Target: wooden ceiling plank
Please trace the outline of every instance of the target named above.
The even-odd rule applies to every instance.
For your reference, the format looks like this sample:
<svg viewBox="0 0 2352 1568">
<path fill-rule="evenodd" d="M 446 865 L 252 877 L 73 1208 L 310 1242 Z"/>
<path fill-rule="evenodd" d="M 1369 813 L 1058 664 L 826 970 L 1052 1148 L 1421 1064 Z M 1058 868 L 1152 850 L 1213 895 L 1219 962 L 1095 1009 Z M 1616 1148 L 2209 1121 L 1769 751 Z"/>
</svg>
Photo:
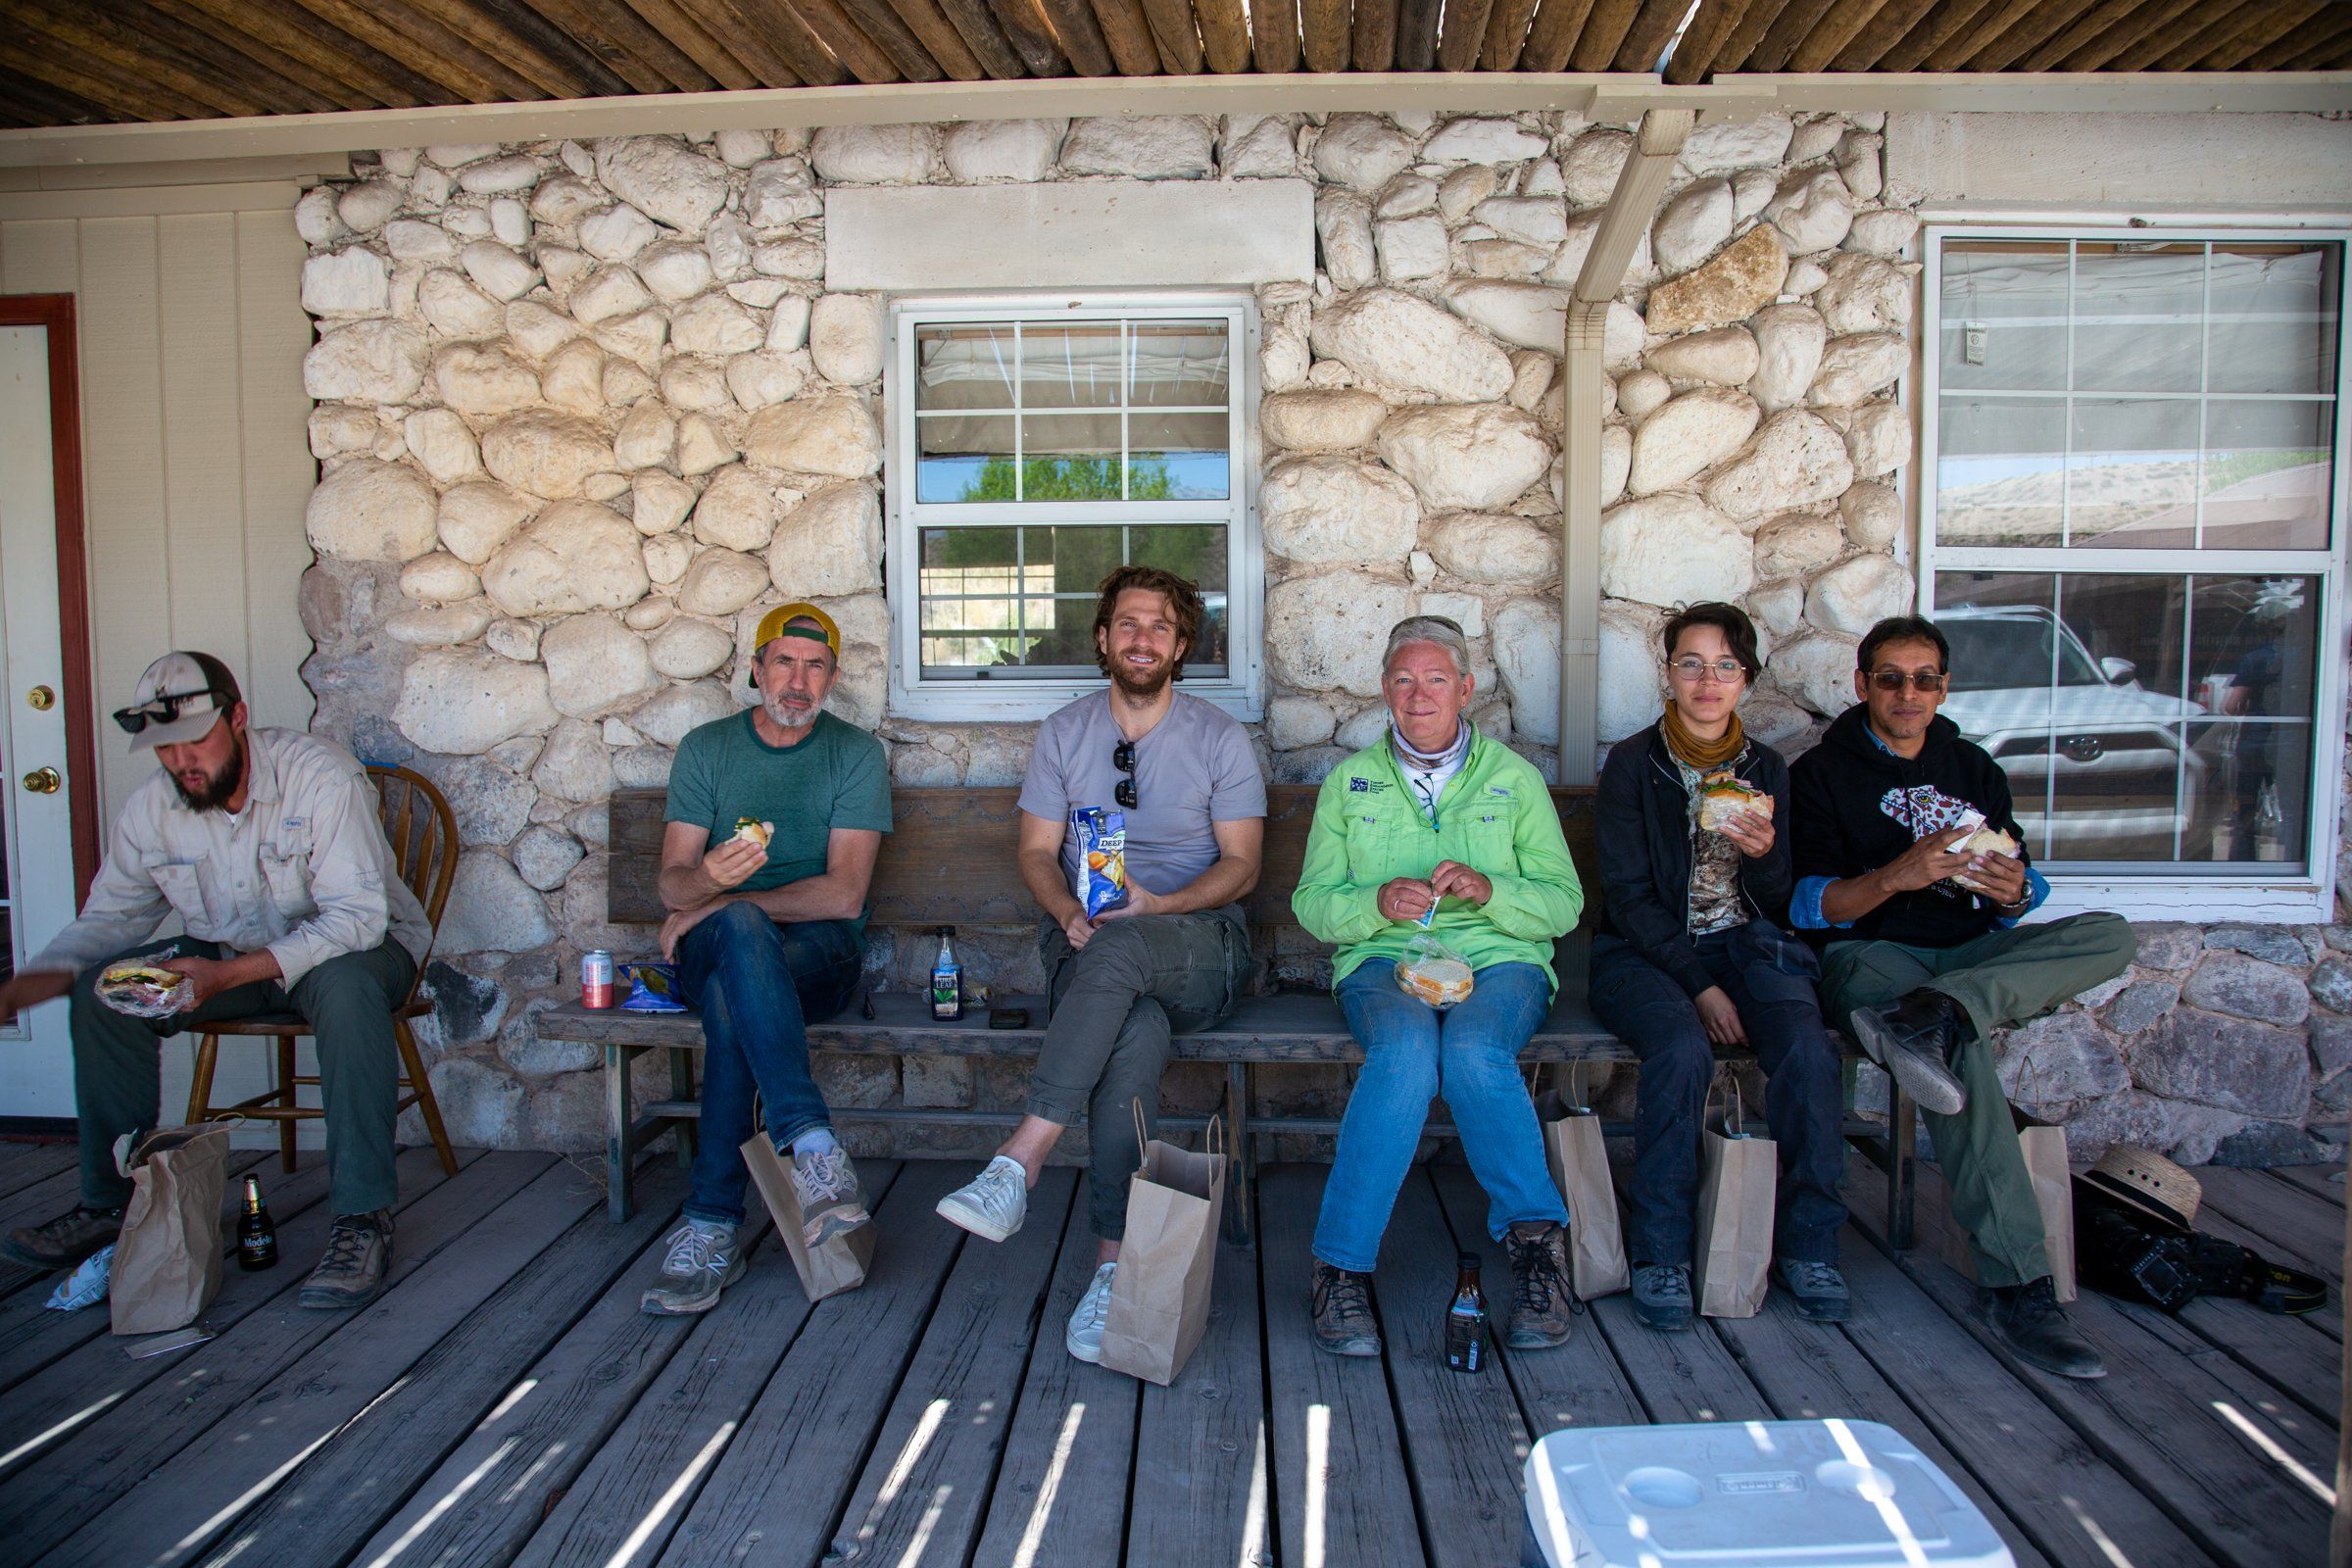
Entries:
<svg viewBox="0 0 2352 1568">
<path fill-rule="evenodd" d="M 782 87 L 804 84 L 840 85 L 851 79 L 851 72 L 838 60 L 799 15 L 780 8 L 758 7 L 743 0 L 676 0 L 683 10 L 714 39 L 721 40 L 760 85 Z"/>
<path fill-rule="evenodd" d="M 786 83 L 768 83 L 680 4 L 680 0 L 619 0 L 619 4 L 706 72 L 725 90 L 744 90 Z M 593 5 L 611 4 L 613 0 L 586 0 Z"/>
<path fill-rule="evenodd" d="M 463 98 L 444 85 L 321 20 L 292 0 L 181 0 L 190 10 L 204 13 L 225 31 L 242 32 L 309 68 L 314 74 L 335 76 L 391 107 L 428 106 L 458 102 Z"/>
<path fill-rule="evenodd" d="M 638 92 L 708 91 L 717 87 L 716 78 L 627 6 L 589 0 L 528 0 L 533 9 Z"/>
<path fill-rule="evenodd" d="M 1490 19 L 1480 58 L 1480 69 L 1492 72 L 1509 72 L 1515 70 L 1526 43 L 1538 0 L 1495 0 Z M 1359 6 L 1358 54 L 1361 58 L 1361 30 Z"/>
<path fill-rule="evenodd" d="M 1858 72 L 1870 70 L 1903 39 L 1935 4 L 1936 0 L 1892 0 L 1840 49 L 1828 69 L 1838 72 Z"/>
<path fill-rule="evenodd" d="M 611 80 L 612 89 L 592 87 L 588 78 L 570 69 L 505 25 L 489 9 L 488 0 L 404 0 L 415 12 L 478 49 L 487 58 L 497 61 L 552 98 L 571 98 L 606 95 L 612 89 L 625 89 L 625 84 L 600 70 L 598 74 Z"/>
<path fill-rule="evenodd" d="M 1790 57 L 1837 0 L 1791 0 L 1765 33 L 1743 69 L 1750 72 L 1770 74 L 1784 71 Z"/>
<path fill-rule="evenodd" d="M 2192 8 L 2207 4 L 2210 0 L 2140 0 L 2140 4 L 2105 34 L 2092 36 L 2059 61 L 2056 69 L 2062 72 L 2086 72 L 2099 70 Z"/>
<path fill-rule="evenodd" d="M 1406 72 L 1426 72 L 1435 68 L 1443 0 L 1400 0 L 1393 44 L 1394 69 Z M 1579 0 L 1588 7 L 1592 0 Z M 1523 44 L 1523 64 L 1527 50 Z M 1567 42 L 1573 44 L 1573 34 Z"/>
<path fill-rule="evenodd" d="M 938 0 L 943 10 L 991 79 L 1020 79 L 1028 74 L 1025 66 L 983 0 Z"/>
<path fill-rule="evenodd" d="M 2318 22 L 2294 30 L 2260 51 L 2243 63 L 2243 69 L 2256 71 L 2307 70 L 2314 68 L 2305 63 L 2341 40 L 2352 42 L 2352 6 L 2331 6 Z"/>
<path fill-rule="evenodd" d="M 1484 44 L 1493 0 L 1446 0 L 1442 21 L 1438 56 L 1440 68 L 1446 72 L 1459 73 L 1475 70 Z"/>
<path fill-rule="evenodd" d="M 114 114 L 100 103 L 13 71 L 0 69 L 0 103 L 15 107 L 28 125 L 57 125 L 110 122 Z"/>
<path fill-rule="evenodd" d="M 2196 36 L 2244 7 L 2237 5 L 2217 5 L 2208 0 L 2205 4 L 2195 6 L 2179 14 L 2113 58 L 2107 69 L 2126 72 L 2145 71 L 2181 43 Z"/>
<path fill-rule="evenodd" d="M 1596 0 L 1541 0 L 1521 52 L 1519 68 L 1523 73 L 1553 74 L 1564 70 Z M 1400 27 L 1399 64 L 1404 69 L 1426 69 L 1405 64 L 1405 42 L 1410 33 Z M 1426 0 L 1433 24 L 1431 34 L 1434 43 L 1435 0 Z M 1406 0 L 1406 14 L 1409 18 L 1416 0 Z"/>
<path fill-rule="evenodd" d="M 2000 0 L 1981 14 L 1974 25 L 1957 31 L 1923 62 L 1921 69 L 1935 73 L 1965 70 L 2042 0 Z"/>
<path fill-rule="evenodd" d="M 1300 0 L 1302 51 L 1308 70 L 1315 72 L 1343 72 L 1349 69 L 1351 54 L 1349 0 Z"/>
<path fill-rule="evenodd" d="M 2041 72 L 2057 69 L 2059 63 L 2093 39 L 2103 35 L 2125 22 L 2144 0 L 2099 0 L 2092 8 L 2077 17 L 2062 30 L 2045 40 L 2020 63 L 2021 71 Z"/>
<path fill-rule="evenodd" d="M 1204 56 L 1209 72 L 1220 74 L 1237 74 L 1248 72 L 1252 55 L 1242 0 L 1194 0 Z M 1072 0 L 1082 7 L 1084 0 Z"/>
<path fill-rule="evenodd" d="M 2254 23 L 2273 8 L 2273 0 L 2242 0 L 2233 8 L 2210 7 L 2205 25 L 2161 54 L 2146 69 L 2161 71 L 2183 71 L 2217 47 L 2236 36 L 2243 27 Z"/>
<path fill-rule="evenodd" d="M 979 62 L 935 0 L 888 0 L 901 20 L 920 40 L 930 56 L 950 78 L 961 81 L 979 80 L 986 74 Z"/>
<path fill-rule="evenodd" d="M 2159 65 L 2160 69 L 2190 70 L 2228 69 L 2219 62 L 2251 52 L 2318 12 L 2319 6 L 2306 0 L 2284 0 L 2255 13 L 2241 13 L 2238 24 L 2217 38 L 2210 35 L 2175 51 L 2173 58 L 2181 62 L 2175 66 Z"/>
<path fill-rule="evenodd" d="M 2329 9 L 2316 0 L 2304 0 L 2301 4 L 2282 8 L 2276 17 L 2242 32 L 2237 39 L 2209 55 L 2197 69 L 2210 70 L 2242 70 L 2247 61 L 2278 40 L 2293 33 L 2304 24 Z M 2335 7 L 2339 13 L 2352 8 Z"/>
<path fill-rule="evenodd" d="M 125 85 L 148 84 L 171 91 L 208 113 L 240 117 L 287 111 L 282 99 L 252 84 L 222 77 L 211 71 L 174 60 L 111 16 L 45 6 L 23 14 L 24 24 L 56 45 L 76 52 Z"/>
<path fill-rule="evenodd" d="M 0 28 L 0 66 L 99 106 L 108 122 L 151 122 L 161 121 L 214 118 L 214 111 L 152 84 L 121 82 L 108 72 L 84 68 L 98 63 L 66 61 L 49 44 L 17 28 Z"/>
<path fill-rule="evenodd" d="M 1262 74 L 1287 74 L 1296 70 L 1299 57 L 1299 28 L 1297 0 L 1250 0 L 1253 55 L 1257 71 Z M 1112 0 L 1096 0 L 1099 15 Z"/>
<path fill-rule="evenodd" d="M 323 77 L 246 34 L 223 38 L 215 20 L 177 0 L 111 0 L 110 10 L 115 19 L 231 78 L 256 73 L 279 95 L 302 106 L 302 113 L 327 113 L 384 107 L 377 98 L 353 90 L 339 79 Z"/>
<path fill-rule="evenodd" d="M 1927 56 L 1957 32 L 1970 25 L 1991 0 L 1937 0 L 1936 4 L 1920 19 L 1904 36 L 1882 56 L 1875 68 L 1881 72 L 1912 73 L 1918 71 Z"/>
<path fill-rule="evenodd" d="M 1090 0 L 1108 48 L 1122 75 L 1147 76 L 1161 73 L 1158 51 L 1140 0 Z M 1297 55 L 1296 0 L 1251 0 L 1253 43 L 1260 72 L 1290 69 L 1267 64 L 1271 45 L 1276 53 L 1286 40 L 1294 63 Z M 1287 39 L 1273 24 L 1270 16 L 1288 5 Z"/>
<path fill-rule="evenodd" d="M 1197 34 L 1197 23 L 1189 0 L 1143 0 L 1143 9 L 1152 31 L 1163 71 L 1169 74 L 1199 74 L 1205 65 Z"/>
<path fill-rule="evenodd" d="M 1396 55 L 1399 0 L 1355 0 L 1352 10 L 1351 44 L 1351 65 L 1355 71 L 1384 73 L 1394 69 Z"/>
<path fill-rule="evenodd" d="M 487 41 L 501 32 L 528 46 L 536 55 L 582 82 L 592 96 L 620 96 L 635 90 L 630 80 L 605 61 L 604 56 L 541 14 L 528 0 L 455 0 L 460 9 L 476 8 L 482 17 L 477 28 Z M 496 51 L 507 46 L 485 41 L 485 46 Z"/>
<path fill-rule="evenodd" d="M 1623 72 L 1649 73 L 1656 69 L 1660 57 L 1676 26 L 1690 10 L 1689 0 L 1644 0 L 1612 63 L 1612 69 Z"/>
<path fill-rule="evenodd" d="M 1749 0 L 1702 0 L 1690 24 L 1669 58 L 1664 79 L 1675 86 L 1698 83 L 1711 69 L 1714 61 L 1750 7 Z"/>
<path fill-rule="evenodd" d="M 1036 0 L 988 0 L 989 7 L 1031 74 L 1040 77 L 1059 77 L 1070 74 L 1068 63 L 1056 43 L 1051 26 Z M 1185 7 L 1188 28 L 1190 24 L 1189 3 Z"/>
<path fill-rule="evenodd" d="M 1971 70 L 1993 72 L 2010 70 L 2036 52 L 2077 20 L 2099 0 L 2043 0 L 2032 14 L 2013 26 L 1991 47 L 1971 63 Z"/>
<path fill-rule="evenodd" d="M 1596 0 L 1586 20 L 1583 30 L 1570 57 L 1570 66 L 1574 71 L 1588 73 L 1607 71 L 1632 24 L 1642 0 Z"/>
<path fill-rule="evenodd" d="M 1755 53 L 1773 24 L 1793 0 L 1753 0 L 1722 45 L 1711 65 L 1714 75 L 1746 72 Z"/>
<path fill-rule="evenodd" d="M 1790 71 L 1809 74 L 1826 71 L 1844 48 L 1888 6 L 1888 0 L 1839 0 L 1792 54 L 1788 67 Z"/>
<path fill-rule="evenodd" d="M 460 102 L 480 103 L 534 98 L 540 95 L 529 83 L 464 41 L 409 11 L 394 9 L 390 0 L 368 0 L 365 5 L 349 0 L 295 0 L 303 10 L 400 62 L 453 93 Z"/>
<path fill-rule="evenodd" d="M 861 31 L 886 53 L 906 81 L 936 81 L 946 78 L 947 72 L 887 0 L 837 0 Z"/>
</svg>

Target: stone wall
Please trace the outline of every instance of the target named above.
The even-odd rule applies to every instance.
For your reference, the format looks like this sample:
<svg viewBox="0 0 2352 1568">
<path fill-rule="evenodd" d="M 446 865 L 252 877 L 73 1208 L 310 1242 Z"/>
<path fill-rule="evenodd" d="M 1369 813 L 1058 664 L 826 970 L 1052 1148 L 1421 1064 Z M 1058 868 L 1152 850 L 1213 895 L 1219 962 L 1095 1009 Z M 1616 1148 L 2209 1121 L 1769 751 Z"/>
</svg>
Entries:
<svg viewBox="0 0 2352 1568">
<path fill-rule="evenodd" d="M 824 291 L 826 192 L 838 185 L 1156 178 L 1312 180 L 1320 268 L 1313 282 L 1260 286 L 1266 649 L 1269 700 L 1259 735 L 1270 777 L 1309 783 L 1379 732 L 1379 634 L 1409 612 L 1449 613 L 1473 636 L 1481 725 L 1551 769 L 1557 738 L 1560 346 L 1566 298 L 1632 141 L 1627 127 L 1563 119 L 1342 115 L 884 126 L 383 152 L 301 203 L 305 302 L 321 330 L 305 368 L 319 461 L 303 601 L 321 731 L 434 775 L 458 808 L 466 851 L 432 974 L 434 1080 L 461 1140 L 580 1149 L 602 1137 L 593 1054 L 537 1040 L 532 1014 L 570 993 L 579 950 L 646 951 L 651 933 L 605 925 L 604 800 L 614 786 L 661 785 L 680 735 L 747 700 L 748 641 L 760 613 L 789 597 L 826 603 L 848 642 L 835 710 L 885 736 L 902 785 L 1009 784 L 1024 766 L 1028 726 L 913 724 L 885 713 L 880 299 Z M 1769 670 L 1743 710 L 1752 733 L 1794 754 L 1847 699 L 1857 634 L 1913 600 L 1900 480 L 1915 435 L 1894 388 L 1913 358 L 1914 215 L 1886 199 L 1880 117 L 1820 115 L 1699 128 L 1608 322 L 1601 558 L 1603 743 L 1646 723 L 1659 698 L 1655 637 L 1670 605 L 1704 597 L 1745 602 L 1768 639 Z M 2314 932 L 2236 932 L 2153 928 L 2132 979 L 2020 1034 L 2009 1054 L 2031 1100 L 2097 1137 L 2135 1135 L 2189 1155 L 2287 1146 L 2317 1105 L 2341 1119 L 2352 974 Z M 983 1065 L 831 1061 L 823 1069 L 838 1104 L 1018 1104 L 1019 1081 Z M 1019 990 L 1038 984 L 1024 931 L 971 933 L 972 978 Z M 1308 1070 L 1268 1079 L 1272 1108 L 1335 1105 L 1343 1080 Z M 870 963 L 879 984 L 909 984 L 928 955 L 879 932 Z M 1183 1079 L 1172 1097 L 1207 1102 L 1214 1084 Z"/>
</svg>

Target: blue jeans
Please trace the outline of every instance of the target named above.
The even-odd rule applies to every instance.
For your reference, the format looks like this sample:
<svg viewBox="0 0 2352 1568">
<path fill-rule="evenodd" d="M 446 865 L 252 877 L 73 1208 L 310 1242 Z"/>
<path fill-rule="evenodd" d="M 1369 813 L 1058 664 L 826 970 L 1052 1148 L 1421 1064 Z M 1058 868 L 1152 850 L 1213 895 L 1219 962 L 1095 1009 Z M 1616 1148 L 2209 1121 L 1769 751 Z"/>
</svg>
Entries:
<svg viewBox="0 0 2352 1568">
<path fill-rule="evenodd" d="M 741 1222 L 749 1174 L 739 1151 L 754 1129 L 755 1096 L 763 1109 L 766 1129 L 780 1152 L 801 1134 L 829 1126 L 829 1111 L 811 1074 L 806 1025 L 837 1012 L 855 992 L 862 970 L 862 940 L 856 923 L 847 920 L 777 923 L 752 903 L 737 901 L 694 926 L 680 942 L 677 956 L 681 1000 L 702 1011 L 705 1038 L 700 1116 L 686 1215 L 718 1224 Z"/>
<path fill-rule="evenodd" d="M 1366 960 L 1342 981 L 1336 992 L 1352 1033 L 1365 1049 L 1366 1061 L 1349 1097 L 1313 1241 L 1314 1256 L 1334 1266 L 1360 1274 L 1374 1271 L 1381 1238 L 1414 1155 L 1433 1096 L 1446 1099 L 1469 1163 L 1490 1200 L 1489 1233 L 1496 1241 L 1514 1221 L 1569 1220 L 1561 1195 L 1548 1174 L 1539 1126 L 1517 1058 L 1549 1006 L 1550 986 L 1542 967 L 1525 963 L 1494 964 L 1477 972 L 1471 997 L 1443 1013 L 1400 991 L 1395 979 L 1393 959 Z"/>
<path fill-rule="evenodd" d="M 1750 1046 L 1767 1075 L 1766 1122 L 1780 1160 L 1774 1250 L 1784 1259 L 1835 1263 L 1846 1211 L 1839 1193 L 1843 1167 L 1841 1063 L 1824 1026 L 1816 986 L 1821 968 L 1810 948 L 1761 919 L 1695 938 L 1700 958 L 1736 1006 Z M 1642 1061 L 1636 1115 L 1636 1158 L 1628 1199 L 1632 1219 L 1628 1257 L 1636 1263 L 1691 1264 L 1706 1100 L 1718 1065 L 1692 1000 L 1674 979 L 1618 937 L 1602 934 L 1592 941 L 1589 999 L 1599 1023 L 1639 1052 Z"/>
</svg>

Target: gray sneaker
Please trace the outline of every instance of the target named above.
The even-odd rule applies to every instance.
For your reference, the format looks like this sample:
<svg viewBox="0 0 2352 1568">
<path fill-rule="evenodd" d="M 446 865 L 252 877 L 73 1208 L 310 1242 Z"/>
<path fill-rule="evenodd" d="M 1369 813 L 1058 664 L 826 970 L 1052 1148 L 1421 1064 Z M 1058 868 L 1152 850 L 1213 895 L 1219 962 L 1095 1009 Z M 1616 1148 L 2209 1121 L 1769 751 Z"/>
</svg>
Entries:
<svg viewBox="0 0 2352 1568">
<path fill-rule="evenodd" d="M 1851 1312 L 1850 1293 L 1839 1269 L 1832 1263 L 1782 1258 L 1776 1262 L 1773 1273 L 1778 1283 L 1791 1296 L 1799 1315 L 1810 1321 L 1838 1323 L 1849 1320 Z"/>
<path fill-rule="evenodd" d="M 79 1205 L 44 1223 L 10 1230 L 0 1245 L 0 1253 L 12 1262 L 42 1270 L 56 1270 L 74 1267 L 118 1239 L 123 1216 L 122 1208 L 97 1209 Z"/>
<path fill-rule="evenodd" d="M 335 1216 L 323 1257 L 299 1291 L 299 1304 L 306 1308 L 341 1310 L 362 1306 L 382 1293 L 392 1248 L 393 1221 L 388 1208 L 365 1214 Z"/>
<path fill-rule="evenodd" d="M 795 1190 L 803 1210 L 805 1243 L 811 1248 L 867 1223 L 869 1217 L 850 1155 L 837 1145 L 826 1150 L 793 1154 Z"/>
<path fill-rule="evenodd" d="M 642 1295 L 641 1310 L 654 1315 L 690 1315 L 705 1312 L 716 1304 L 724 1287 L 740 1279 L 747 1265 L 737 1245 L 737 1226 L 688 1218 L 667 1237 L 664 1257 L 657 1282 Z"/>
<path fill-rule="evenodd" d="M 1683 1332 L 1690 1329 L 1693 1312 L 1691 1271 L 1688 1265 L 1662 1264 L 1639 1264 L 1632 1270 L 1632 1304 L 1635 1317 L 1645 1326 L 1658 1332 Z"/>
</svg>

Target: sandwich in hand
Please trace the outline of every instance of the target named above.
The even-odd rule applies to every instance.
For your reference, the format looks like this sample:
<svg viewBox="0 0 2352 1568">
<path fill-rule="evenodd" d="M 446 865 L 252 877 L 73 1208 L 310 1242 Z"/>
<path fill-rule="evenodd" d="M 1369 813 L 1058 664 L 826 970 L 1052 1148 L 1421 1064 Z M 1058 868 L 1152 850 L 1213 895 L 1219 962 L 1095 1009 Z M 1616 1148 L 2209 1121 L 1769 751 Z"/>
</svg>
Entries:
<svg viewBox="0 0 2352 1568">
<path fill-rule="evenodd" d="M 1949 853 L 1972 856 L 1996 855 L 2015 859 L 2022 854 L 2022 846 L 2017 839 L 2004 830 L 1993 827 L 1980 820 L 1974 832 L 1967 838 L 1951 846 Z M 1950 878 L 1958 885 L 1978 894 L 1989 894 L 1991 890 L 1963 871 Z"/>
<path fill-rule="evenodd" d="M 1735 815 L 1752 813 L 1770 817 L 1773 806 L 1772 798 L 1727 771 L 1707 776 L 1700 784 L 1699 826 L 1706 831 L 1720 831 Z"/>
<path fill-rule="evenodd" d="M 179 1010 L 193 1002 L 193 985 L 188 976 L 148 962 L 126 960 L 107 966 L 94 987 L 101 1001 L 120 1011 L 147 1017 L 163 1017 Z"/>
<path fill-rule="evenodd" d="M 747 817 L 738 817 L 732 840 L 751 842 L 766 850 L 771 841 L 774 827 L 772 822 Z"/>
</svg>

